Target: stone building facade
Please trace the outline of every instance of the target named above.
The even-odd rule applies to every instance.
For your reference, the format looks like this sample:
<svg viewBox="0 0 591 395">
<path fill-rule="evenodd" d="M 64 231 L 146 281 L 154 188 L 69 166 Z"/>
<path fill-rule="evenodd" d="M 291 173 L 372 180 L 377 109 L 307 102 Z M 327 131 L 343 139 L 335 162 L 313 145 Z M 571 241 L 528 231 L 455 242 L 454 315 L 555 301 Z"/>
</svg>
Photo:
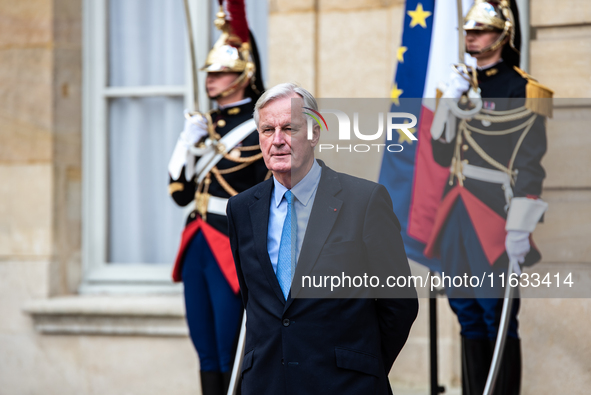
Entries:
<svg viewBox="0 0 591 395">
<path fill-rule="evenodd" d="M 198 363 L 188 336 L 180 294 L 79 294 L 84 275 L 83 252 L 84 195 L 83 144 L 83 52 L 84 6 L 93 0 L 0 0 L 0 394 L 195 394 L 198 390 Z M 543 195 L 550 205 L 545 222 L 534 234 L 545 258 L 541 265 L 559 265 L 565 272 L 574 268 L 588 277 L 591 251 L 591 172 L 586 171 L 589 159 L 591 111 L 591 4 L 586 0 L 531 0 L 530 73 L 557 92 L 555 116 L 548 124 L 549 150 L 543 162 L 548 174 Z M 295 80 L 319 97 L 388 97 L 401 35 L 404 6 L 403 0 L 269 0 L 268 31 L 268 85 Z M 523 394 L 584 394 L 591 385 L 591 341 L 587 335 L 591 322 L 591 301 L 584 299 L 523 299 L 521 317 L 524 357 Z M 427 301 L 422 299 L 420 314 L 407 345 L 391 372 L 391 379 L 397 388 L 425 393 L 428 383 L 428 348 Z M 459 387 L 459 329 L 444 299 L 440 299 L 440 381 L 449 388 Z M 377 170 L 368 169 L 368 177 L 375 177 Z"/>
</svg>

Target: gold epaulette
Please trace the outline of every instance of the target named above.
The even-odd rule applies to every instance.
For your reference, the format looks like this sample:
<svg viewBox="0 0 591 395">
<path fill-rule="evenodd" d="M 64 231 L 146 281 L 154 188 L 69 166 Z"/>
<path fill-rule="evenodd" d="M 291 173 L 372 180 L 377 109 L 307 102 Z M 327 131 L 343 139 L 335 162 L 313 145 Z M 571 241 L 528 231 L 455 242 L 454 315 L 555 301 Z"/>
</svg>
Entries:
<svg viewBox="0 0 591 395">
<path fill-rule="evenodd" d="M 526 88 L 526 102 L 525 106 L 533 112 L 551 118 L 553 115 L 553 100 L 552 100 L 554 92 L 549 88 L 541 84 L 534 78 L 530 75 L 516 66 L 514 68 L 522 77 L 528 81 Z"/>
</svg>

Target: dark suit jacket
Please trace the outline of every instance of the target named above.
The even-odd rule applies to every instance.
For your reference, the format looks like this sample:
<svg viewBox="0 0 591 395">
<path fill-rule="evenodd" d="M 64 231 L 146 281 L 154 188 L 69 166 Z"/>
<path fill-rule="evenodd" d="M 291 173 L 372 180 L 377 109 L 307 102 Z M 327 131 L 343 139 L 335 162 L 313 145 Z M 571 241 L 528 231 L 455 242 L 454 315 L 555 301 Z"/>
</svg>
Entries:
<svg viewBox="0 0 591 395">
<path fill-rule="evenodd" d="M 406 299 L 304 299 L 290 296 L 285 301 L 267 252 L 267 231 L 273 183 L 270 179 L 230 199 L 227 210 L 230 240 L 247 315 L 247 326 L 244 358 L 242 368 L 242 395 L 286 394 L 301 395 L 391 394 L 387 374 L 404 344 L 418 311 L 415 289 L 411 289 Z M 385 188 L 381 185 L 333 171 L 319 161 L 323 169 L 294 277 L 294 283 L 303 275 L 313 272 L 315 268 L 354 258 L 365 264 L 392 266 L 391 274 L 409 276 L 410 272 L 400 233 L 400 225 L 392 210 L 391 199 Z"/>
</svg>

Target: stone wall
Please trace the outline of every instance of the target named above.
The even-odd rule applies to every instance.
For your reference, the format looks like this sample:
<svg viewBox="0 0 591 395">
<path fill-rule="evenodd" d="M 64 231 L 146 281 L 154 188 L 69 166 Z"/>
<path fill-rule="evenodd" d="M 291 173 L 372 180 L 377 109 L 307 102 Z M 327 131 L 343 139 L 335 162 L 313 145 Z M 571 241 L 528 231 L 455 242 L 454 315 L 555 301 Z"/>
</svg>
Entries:
<svg viewBox="0 0 591 395">
<path fill-rule="evenodd" d="M 0 394 L 12 394 L 193 394 L 198 392 L 198 362 L 187 333 L 181 296 L 165 302 L 172 307 L 159 311 L 146 312 L 134 321 L 110 311 L 121 304 L 121 298 L 109 298 L 102 304 L 71 295 L 85 306 L 82 311 L 75 306 L 51 312 L 35 306 L 36 301 L 60 301 L 64 295 L 76 293 L 81 277 L 81 214 L 82 42 L 82 0 L 32 0 L 20 1 L 0 0 Z M 140 307 L 158 305 L 155 297 L 134 302 Z"/>
<path fill-rule="evenodd" d="M 589 69 L 591 62 L 591 4 L 584 0 L 573 0 L 558 2 L 547 0 L 531 0 L 531 23 L 533 30 L 530 55 L 531 61 L 531 74 L 555 91 L 555 117 L 548 122 L 548 151 L 543 163 L 547 173 L 543 197 L 550 205 L 543 225 L 539 226 L 535 236 L 543 255 L 543 265 L 558 265 L 566 271 L 576 268 L 588 272 L 591 262 L 591 248 L 587 239 L 591 233 L 591 175 L 586 170 L 591 163 L 589 153 L 591 114 L 591 80 Z M 591 343 L 585 333 L 591 324 L 591 301 L 587 299 L 523 299 L 521 316 L 524 356 L 523 394 L 557 393 L 584 394 L 591 385 Z"/>
<path fill-rule="evenodd" d="M 53 34 L 53 13 L 51 1 L 18 2 L 0 1 L 0 283 L 0 373 L 0 388 L 7 393 L 27 393 L 17 381 L 35 373 L 27 368 L 31 360 L 29 350 L 39 353 L 30 321 L 21 311 L 22 302 L 31 298 L 44 298 L 50 294 L 48 277 L 54 250 L 53 241 L 53 163 L 53 72 L 54 43 Z"/>
<path fill-rule="evenodd" d="M 344 1 L 330 0 L 319 1 L 305 0 L 296 2 L 285 0 L 270 0 L 269 37 L 270 54 L 269 59 L 269 86 L 284 82 L 297 82 L 317 96 L 326 98 L 349 97 L 361 97 L 376 98 L 389 96 L 390 86 L 395 68 L 396 50 L 400 41 L 404 4 L 403 0 L 348 0 Z"/>
<path fill-rule="evenodd" d="M 0 255 L 4 259 L 24 258 L 48 263 L 49 289 L 50 295 L 74 291 L 79 280 L 77 264 L 71 265 L 72 261 L 79 262 L 80 240 L 80 177 L 81 155 L 80 133 L 81 121 L 81 1 L 39 1 L 14 2 L 0 1 L 0 131 L 0 171 L 2 175 L 2 200 L 8 202 L 2 206 L 2 225 L 0 229 Z"/>
</svg>

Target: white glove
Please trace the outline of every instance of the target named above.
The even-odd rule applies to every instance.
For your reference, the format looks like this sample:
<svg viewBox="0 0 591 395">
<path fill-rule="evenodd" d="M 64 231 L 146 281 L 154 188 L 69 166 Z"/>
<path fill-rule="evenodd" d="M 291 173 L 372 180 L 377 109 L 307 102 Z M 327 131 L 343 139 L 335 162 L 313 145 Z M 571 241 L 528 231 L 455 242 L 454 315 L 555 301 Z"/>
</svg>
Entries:
<svg viewBox="0 0 591 395">
<path fill-rule="evenodd" d="M 168 170 L 173 180 L 177 180 L 180 176 L 183 166 L 194 167 L 195 160 L 193 156 L 190 152 L 190 147 L 194 145 L 208 134 L 208 125 L 206 119 L 202 116 L 198 114 L 186 119 L 184 128 L 179 137 L 168 166 Z M 187 169 L 186 176 L 188 181 L 194 173 L 193 169 Z"/>
<path fill-rule="evenodd" d="M 470 88 L 470 83 L 468 79 L 469 77 L 465 75 L 461 75 L 454 71 L 450 75 L 450 81 L 446 90 L 444 91 L 443 98 L 448 98 L 459 99 L 463 93 L 467 92 Z"/>
<path fill-rule="evenodd" d="M 208 134 L 208 126 L 207 121 L 204 117 L 199 114 L 197 114 L 188 119 L 185 120 L 184 130 L 182 132 L 179 139 L 183 141 L 188 147 L 195 144 Z M 187 110 L 184 111 L 187 113 Z"/>
<path fill-rule="evenodd" d="M 506 237 L 505 245 L 508 257 L 509 257 L 510 261 L 514 262 L 513 271 L 519 275 L 521 274 L 521 269 L 519 264 L 525 262 L 525 257 L 531 248 L 529 240 L 530 233 L 525 231 L 509 230 Z"/>
</svg>

